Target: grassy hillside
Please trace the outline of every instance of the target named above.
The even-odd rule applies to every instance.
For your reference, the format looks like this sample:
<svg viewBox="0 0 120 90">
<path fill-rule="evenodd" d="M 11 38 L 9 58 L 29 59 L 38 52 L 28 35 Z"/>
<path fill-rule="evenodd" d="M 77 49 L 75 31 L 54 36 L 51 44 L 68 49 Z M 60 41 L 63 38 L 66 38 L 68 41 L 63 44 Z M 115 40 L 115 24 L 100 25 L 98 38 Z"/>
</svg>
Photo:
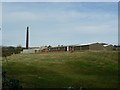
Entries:
<svg viewBox="0 0 120 90">
<path fill-rule="evenodd" d="M 6 70 L 7 72 L 7 76 L 10 78 L 14 78 L 19 79 L 23 87 L 27 88 L 28 87 L 36 88 L 43 87 L 66 87 L 68 86 L 79 87 L 81 86 L 89 88 L 113 88 L 117 87 L 118 83 L 118 60 L 118 56 L 117 52 L 72 52 L 74 53 L 66 52 L 48 52 L 50 53 L 31 54 L 15 54 L 11 56 L 8 57 L 8 65 L 6 61 L 6 60 L 3 59 L 3 70 Z"/>
</svg>

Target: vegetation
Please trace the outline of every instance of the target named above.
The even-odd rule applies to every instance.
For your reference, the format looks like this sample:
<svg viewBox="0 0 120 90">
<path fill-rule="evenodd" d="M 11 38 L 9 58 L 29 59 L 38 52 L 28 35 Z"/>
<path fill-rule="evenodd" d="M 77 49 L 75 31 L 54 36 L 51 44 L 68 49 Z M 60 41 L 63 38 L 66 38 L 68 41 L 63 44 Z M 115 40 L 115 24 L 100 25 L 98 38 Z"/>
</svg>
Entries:
<svg viewBox="0 0 120 90">
<path fill-rule="evenodd" d="M 83 52 L 72 52 L 74 53 L 66 52 L 52 52 L 36 54 L 15 54 L 13 55 L 8 57 L 8 64 L 3 58 L 3 70 L 7 72 L 8 75 L 6 76 L 9 78 L 14 78 L 20 80 L 21 83 L 24 88 L 30 88 L 50 87 L 54 88 L 58 87 L 58 88 L 71 86 L 74 87 L 79 87 L 81 86 L 85 88 L 117 88 L 118 86 L 118 53 L 114 51 L 115 52 L 92 52 L 87 51 Z"/>
<path fill-rule="evenodd" d="M 14 47 L 10 46 L 8 47 L 2 47 L 2 57 L 6 57 L 9 56 L 13 54 L 18 54 L 24 49 L 20 46 Z"/>
</svg>

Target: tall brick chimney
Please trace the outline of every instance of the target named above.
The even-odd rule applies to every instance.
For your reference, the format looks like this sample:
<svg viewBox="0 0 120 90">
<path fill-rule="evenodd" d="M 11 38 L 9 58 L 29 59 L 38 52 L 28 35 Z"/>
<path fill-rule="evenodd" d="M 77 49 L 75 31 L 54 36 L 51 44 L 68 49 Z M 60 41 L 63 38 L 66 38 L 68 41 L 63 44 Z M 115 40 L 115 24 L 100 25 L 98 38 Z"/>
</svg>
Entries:
<svg viewBox="0 0 120 90">
<path fill-rule="evenodd" d="M 30 48 L 29 47 L 29 27 L 27 27 L 26 39 L 26 49 Z"/>
</svg>

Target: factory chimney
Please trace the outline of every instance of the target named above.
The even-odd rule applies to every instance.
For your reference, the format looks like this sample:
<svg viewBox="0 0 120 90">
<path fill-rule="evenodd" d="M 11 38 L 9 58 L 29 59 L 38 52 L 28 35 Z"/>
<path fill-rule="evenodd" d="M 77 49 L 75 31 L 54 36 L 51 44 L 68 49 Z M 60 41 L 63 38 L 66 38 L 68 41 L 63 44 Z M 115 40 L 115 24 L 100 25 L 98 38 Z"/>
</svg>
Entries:
<svg viewBox="0 0 120 90">
<path fill-rule="evenodd" d="M 27 27 L 26 39 L 26 49 L 30 48 L 29 47 L 29 27 Z"/>
</svg>

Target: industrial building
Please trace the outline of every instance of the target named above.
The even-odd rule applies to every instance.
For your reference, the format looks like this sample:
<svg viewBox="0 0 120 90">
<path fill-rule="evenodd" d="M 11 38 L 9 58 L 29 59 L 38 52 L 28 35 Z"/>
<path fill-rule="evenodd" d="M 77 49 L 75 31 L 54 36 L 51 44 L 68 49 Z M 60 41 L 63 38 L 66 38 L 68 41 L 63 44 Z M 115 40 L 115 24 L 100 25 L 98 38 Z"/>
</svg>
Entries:
<svg viewBox="0 0 120 90">
<path fill-rule="evenodd" d="M 59 45 L 55 47 L 53 47 L 49 45 L 50 46 L 45 46 L 39 47 L 29 48 L 29 27 L 27 27 L 26 38 L 26 49 L 22 49 L 24 50 L 20 53 L 33 53 L 48 52 L 54 52 L 58 51 L 56 52 L 61 51 L 71 51 L 69 52 L 78 51 L 98 51 L 109 50 L 113 50 L 114 48 L 114 46 L 106 44 L 107 43 L 98 43 L 84 44 L 70 45 L 65 46 L 61 45 L 62 46 Z"/>
<path fill-rule="evenodd" d="M 72 45 L 62 46 L 64 45 L 60 46 L 52 47 L 48 47 L 44 46 L 36 48 L 25 49 L 21 52 L 24 53 L 33 53 L 48 52 L 56 52 L 65 51 L 69 52 L 78 51 L 108 51 L 109 50 L 110 51 L 114 49 L 115 48 L 111 45 L 103 45 L 99 43 L 92 43 L 92 44 L 78 45 Z"/>
</svg>

